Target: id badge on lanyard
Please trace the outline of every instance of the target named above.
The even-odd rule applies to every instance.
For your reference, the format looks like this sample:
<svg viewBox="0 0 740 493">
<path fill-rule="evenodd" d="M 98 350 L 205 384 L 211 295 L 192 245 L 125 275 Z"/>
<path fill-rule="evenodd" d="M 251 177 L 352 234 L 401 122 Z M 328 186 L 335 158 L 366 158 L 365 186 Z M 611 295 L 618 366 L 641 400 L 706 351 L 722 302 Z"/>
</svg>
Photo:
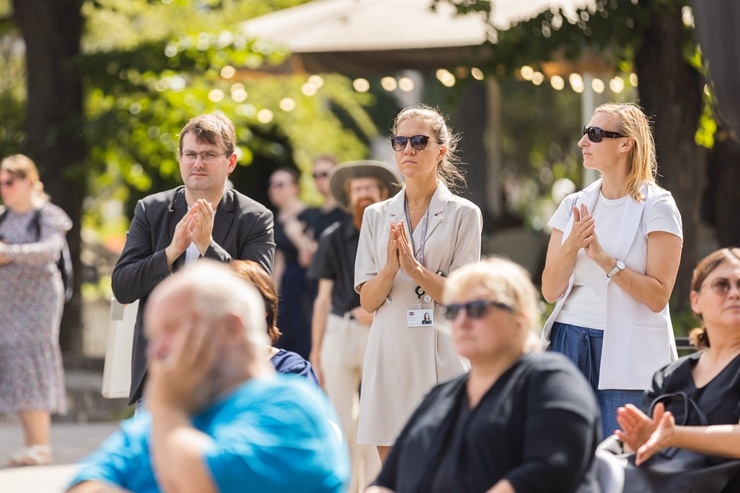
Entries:
<svg viewBox="0 0 740 493">
<path fill-rule="evenodd" d="M 416 308 L 407 310 L 407 327 L 433 327 L 434 323 L 434 308 L 425 308 L 423 304 L 428 304 L 432 302 L 431 296 L 425 293 L 424 289 L 420 286 L 416 286 L 415 291 L 418 300 Z M 424 254 L 429 214 L 429 209 L 428 207 L 421 223 L 421 237 L 418 260 L 424 266 Z M 410 230 L 411 224 L 408 211 L 408 205 L 406 202 L 405 209 L 407 223 L 409 227 L 412 252 L 415 250 L 413 234 Z"/>
</svg>

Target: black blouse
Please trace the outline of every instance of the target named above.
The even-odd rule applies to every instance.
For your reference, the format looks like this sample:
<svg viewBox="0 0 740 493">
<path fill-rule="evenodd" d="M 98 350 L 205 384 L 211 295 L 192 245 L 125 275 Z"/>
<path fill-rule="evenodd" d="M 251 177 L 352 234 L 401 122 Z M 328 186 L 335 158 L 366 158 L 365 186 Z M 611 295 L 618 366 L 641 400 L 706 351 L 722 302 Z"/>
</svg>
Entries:
<svg viewBox="0 0 740 493">
<path fill-rule="evenodd" d="M 735 424 L 740 423 L 740 355 L 736 356 L 722 371 L 703 387 L 697 388 L 691 372 L 703 353 L 697 352 L 684 357 L 658 371 L 654 376 L 651 389 L 646 392 L 642 410 L 652 417 L 652 408 L 657 398 L 670 393 L 672 397 L 659 399 L 673 415 L 677 425 L 684 425 L 696 426 L 700 425 L 698 414 L 687 402 L 687 398 L 692 400 L 706 417 L 706 425 Z M 728 492 L 740 492 L 740 473 L 730 481 L 723 491 Z M 716 465 L 732 459 L 710 456 L 706 456 L 706 466 Z"/>
<path fill-rule="evenodd" d="M 509 480 L 517 492 L 572 492 L 585 493 L 598 491 L 594 467 L 594 453 L 600 438 L 599 411 L 592 391 L 577 369 L 561 355 L 553 353 L 526 354 L 499 378 L 472 410 L 467 407 L 466 375 L 435 387 L 416 410 L 399 436 L 375 484 L 402 493 L 430 492 L 483 493 L 502 479 Z"/>
</svg>

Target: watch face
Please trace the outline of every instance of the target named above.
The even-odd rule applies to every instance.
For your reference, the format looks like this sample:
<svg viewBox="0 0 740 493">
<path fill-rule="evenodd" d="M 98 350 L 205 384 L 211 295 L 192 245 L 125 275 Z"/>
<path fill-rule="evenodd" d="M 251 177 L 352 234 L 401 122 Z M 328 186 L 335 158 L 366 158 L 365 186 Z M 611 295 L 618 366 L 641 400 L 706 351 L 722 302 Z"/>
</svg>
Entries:
<svg viewBox="0 0 740 493">
<path fill-rule="evenodd" d="M 617 261 L 616 266 L 621 270 L 625 269 L 625 265 L 623 261 Z"/>
</svg>

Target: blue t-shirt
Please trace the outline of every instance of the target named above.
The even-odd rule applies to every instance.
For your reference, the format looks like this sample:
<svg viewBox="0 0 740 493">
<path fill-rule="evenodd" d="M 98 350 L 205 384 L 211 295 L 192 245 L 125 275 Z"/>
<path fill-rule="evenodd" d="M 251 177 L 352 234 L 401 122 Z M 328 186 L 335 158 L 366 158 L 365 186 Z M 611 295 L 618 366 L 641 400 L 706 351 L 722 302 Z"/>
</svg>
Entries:
<svg viewBox="0 0 740 493">
<path fill-rule="evenodd" d="M 218 490 L 224 493 L 242 491 L 273 493 L 300 491 L 306 493 L 338 493 L 344 491 L 349 478 L 348 453 L 334 412 L 325 396 L 314 386 L 299 377 L 278 375 L 249 381 L 193 419 L 194 427 L 213 438 L 213 445 L 203 456 Z M 80 471 L 72 481 L 71 485 L 90 480 L 111 484 L 139 493 L 159 493 L 150 460 L 151 416 L 146 410 L 135 417 L 122 422 L 121 427 L 81 463 Z"/>
</svg>

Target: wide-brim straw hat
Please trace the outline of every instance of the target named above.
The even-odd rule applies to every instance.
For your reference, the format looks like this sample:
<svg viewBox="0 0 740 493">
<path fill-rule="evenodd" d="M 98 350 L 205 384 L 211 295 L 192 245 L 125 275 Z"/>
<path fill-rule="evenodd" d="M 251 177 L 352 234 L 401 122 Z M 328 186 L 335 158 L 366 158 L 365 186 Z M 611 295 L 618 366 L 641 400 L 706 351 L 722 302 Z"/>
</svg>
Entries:
<svg viewBox="0 0 740 493">
<path fill-rule="evenodd" d="M 365 160 L 356 161 L 343 163 L 336 166 L 331 170 L 329 177 L 330 183 L 330 190 L 337 203 L 344 209 L 348 211 L 350 210 L 349 198 L 347 197 L 346 184 L 349 180 L 359 178 L 375 178 L 385 185 L 389 193 L 390 198 L 400 191 L 403 185 L 402 179 L 399 173 L 389 165 L 381 161 Z"/>
</svg>

